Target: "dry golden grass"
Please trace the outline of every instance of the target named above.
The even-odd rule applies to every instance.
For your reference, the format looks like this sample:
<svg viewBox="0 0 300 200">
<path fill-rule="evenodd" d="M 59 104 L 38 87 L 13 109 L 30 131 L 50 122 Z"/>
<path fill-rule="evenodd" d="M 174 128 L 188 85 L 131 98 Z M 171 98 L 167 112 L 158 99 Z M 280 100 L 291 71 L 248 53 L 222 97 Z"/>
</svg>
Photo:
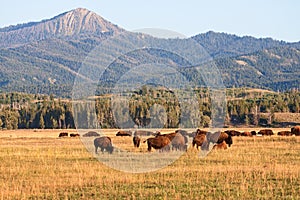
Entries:
<svg viewBox="0 0 300 200">
<path fill-rule="evenodd" d="M 0 172 L 0 199 L 7 199 L 300 199 L 300 137 L 280 137 L 276 136 L 260 137 L 234 137 L 233 146 L 226 150 L 212 151 L 205 157 L 201 158 L 195 149 L 189 148 L 187 153 L 170 165 L 154 172 L 142 173 L 127 173 L 108 168 L 92 156 L 86 149 L 79 138 L 56 138 L 61 130 L 41 131 L 26 130 L 31 137 L 25 137 L 26 131 L 14 131 L 14 137 L 9 137 L 13 132 L 0 132 Z M 123 146 L 133 146 L 130 139 L 112 137 L 114 142 L 123 142 Z M 109 133 L 113 136 L 114 130 Z"/>
</svg>

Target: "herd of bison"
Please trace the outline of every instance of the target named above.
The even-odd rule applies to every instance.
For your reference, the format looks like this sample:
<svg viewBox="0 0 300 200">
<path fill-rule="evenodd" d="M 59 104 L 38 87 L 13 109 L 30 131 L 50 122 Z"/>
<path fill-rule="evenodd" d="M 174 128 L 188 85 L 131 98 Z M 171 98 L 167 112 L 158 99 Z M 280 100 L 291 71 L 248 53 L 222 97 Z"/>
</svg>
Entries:
<svg viewBox="0 0 300 200">
<path fill-rule="evenodd" d="M 194 132 L 190 133 L 184 130 L 177 130 L 173 132 L 165 134 L 161 134 L 159 131 L 155 132 L 143 130 L 130 131 L 128 130 L 119 130 L 116 134 L 116 136 L 127 137 L 132 137 L 132 140 L 134 147 L 139 148 L 141 142 L 147 143 L 147 150 L 150 152 L 152 148 L 160 151 L 160 152 L 173 150 L 186 151 L 188 146 L 189 137 L 193 138 L 192 142 L 192 146 L 202 150 L 208 150 L 211 143 L 214 149 L 226 149 L 231 146 L 233 142 L 232 137 L 239 136 L 246 136 L 250 137 L 255 136 L 270 136 L 275 134 L 271 129 L 263 129 L 257 132 L 256 131 L 246 132 L 241 132 L 234 130 L 229 130 L 222 132 L 219 131 L 214 133 L 198 129 Z M 114 149 L 111 138 L 107 136 L 100 137 L 100 134 L 94 131 L 90 131 L 82 135 L 82 137 L 96 137 L 94 140 L 95 151 L 96 155 L 99 147 L 103 153 L 105 151 L 112 153 Z M 291 131 L 281 131 L 276 134 L 279 136 L 300 136 L 300 126 L 291 127 Z M 69 135 L 66 131 L 59 134 L 59 137 L 68 137 Z M 80 137 L 80 135 L 76 133 L 71 133 L 70 137 Z M 142 141 L 141 138 L 146 136 L 150 137 Z"/>
</svg>

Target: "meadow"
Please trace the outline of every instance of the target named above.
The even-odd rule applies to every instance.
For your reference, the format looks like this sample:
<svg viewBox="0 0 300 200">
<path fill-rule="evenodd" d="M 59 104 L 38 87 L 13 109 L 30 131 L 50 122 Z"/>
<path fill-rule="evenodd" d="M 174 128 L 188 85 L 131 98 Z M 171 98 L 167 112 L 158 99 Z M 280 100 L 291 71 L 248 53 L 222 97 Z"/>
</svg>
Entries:
<svg viewBox="0 0 300 200">
<path fill-rule="evenodd" d="M 300 199 L 300 137 L 293 136 L 289 137 L 270 136 L 260 137 L 234 137 L 232 146 L 226 150 L 214 150 L 204 157 L 199 157 L 199 152 L 191 146 L 179 159 L 167 166 L 153 172 L 137 173 L 128 173 L 110 168 L 96 159 L 85 147 L 79 138 L 57 138 L 59 130 L 17 130 L 15 131 L 0 131 L 0 199 L 7 199 Z M 153 153 L 146 152 L 146 144 L 143 143 L 140 150 L 133 149 L 131 138 L 118 138 L 111 136 L 116 145 L 126 146 L 129 150 L 143 152 L 146 157 Z M 110 133 L 115 133 L 115 130 L 110 130 Z"/>
</svg>

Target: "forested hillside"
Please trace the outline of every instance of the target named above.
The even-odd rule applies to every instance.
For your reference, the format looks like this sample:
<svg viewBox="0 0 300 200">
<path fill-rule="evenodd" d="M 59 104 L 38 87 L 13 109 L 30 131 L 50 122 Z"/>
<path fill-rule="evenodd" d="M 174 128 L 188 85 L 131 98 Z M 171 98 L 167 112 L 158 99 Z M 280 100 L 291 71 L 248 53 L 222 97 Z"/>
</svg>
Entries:
<svg viewBox="0 0 300 200">
<path fill-rule="evenodd" d="M 141 128 L 155 128 L 153 124 L 166 128 L 177 128 L 180 123 L 188 126 L 185 128 L 194 127 L 206 127 L 210 126 L 211 120 L 211 103 L 209 90 L 205 88 L 195 90 L 199 104 L 197 116 L 189 115 L 192 119 L 200 119 L 195 121 L 191 120 L 187 123 L 179 120 L 186 120 L 181 118 L 187 110 L 178 101 L 173 92 L 163 88 L 144 87 L 133 92 L 128 104 L 116 109 L 117 113 L 112 111 L 112 95 L 102 95 L 94 98 L 96 116 L 95 123 L 92 127 L 97 128 L 126 128 L 126 121 L 128 119 L 124 113 L 129 112 L 130 117 L 129 121 L 137 126 Z M 81 118 L 80 128 L 91 127 L 88 109 L 86 104 L 76 104 L 81 112 L 73 113 L 74 102 L 67 99 L 57 99 L 52 96 L 40 95 L 35 95 L 20 93 L 2 93 L 0 96 L 0 129 L 7 129 L 30 128 L 45 128 L 49 129 L 56 128 L 75 128 L 74 117 Z M 279 115 L 282 113 L 300 113 L 300 92 L 295 90 L 281 93 L 277 93 L 270 91 L 248 89 L 246 88 L 240 88 L 238 89 L 227 89 L 226 93 L 227 99 L 227 104 L 226 115 L 224 116 L 225 126 L 237 126 L 241 125 L 246 126 L 288 126 L 300 124 L 300 120 L 295 122 L 291 121 L 278 121 L 275 115 Z M 125 122 L 123 127 L 119 127 L 116 119 Z"/>
</svg>

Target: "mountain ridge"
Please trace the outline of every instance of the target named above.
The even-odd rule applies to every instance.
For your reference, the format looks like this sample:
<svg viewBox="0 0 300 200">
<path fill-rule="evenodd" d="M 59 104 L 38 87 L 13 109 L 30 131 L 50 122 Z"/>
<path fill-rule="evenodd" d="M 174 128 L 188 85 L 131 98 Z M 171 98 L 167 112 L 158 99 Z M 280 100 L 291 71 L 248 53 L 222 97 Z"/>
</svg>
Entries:
<svg viewBox="0 0 300 200">
<path fill-rule="evenodd" d="M 83 8 L 78 8 L 58 15 L 50 19 L 13 26 L 6 27 L 0 29 L 0 91 L 20 91 L 32 93 L 51 93 L 61 96 L 70 96 L 70 92 L 75 79 L 84 59 L 91 51 L 105 40 L 115 35 L 127 31 L 111 23 L 95 13 Z M 299 87 L 300 83 L 300 42 L 292 43 L 275 40 L 271 38 L 257 38 L 250 36 L 238 36 L 233 34 L 221 33 L 210 31 L 205 33 L 201 33 L 191 37 L 203 47 L 213 59 L 219 69 L 226 87 L 255 87 L 274 90 L 286 90 L 292 87 Z M 156 53 L 144 52 L 144 59 L 153 62 L 160 60 L 166 60 L 179 66 L 182 64 L 179 59 L 172 57 L 173 55 L 157 51 Z M 112 73 L 122 75 L 125 65 L 137 61 L 135 60 L 124 62 L 115 67 Z M 159 42 L 159 39 L 153 38 L 154 41 Z M 45 27 L 48 27 L 49 32 L 45 31 Z"/>
</svg>

